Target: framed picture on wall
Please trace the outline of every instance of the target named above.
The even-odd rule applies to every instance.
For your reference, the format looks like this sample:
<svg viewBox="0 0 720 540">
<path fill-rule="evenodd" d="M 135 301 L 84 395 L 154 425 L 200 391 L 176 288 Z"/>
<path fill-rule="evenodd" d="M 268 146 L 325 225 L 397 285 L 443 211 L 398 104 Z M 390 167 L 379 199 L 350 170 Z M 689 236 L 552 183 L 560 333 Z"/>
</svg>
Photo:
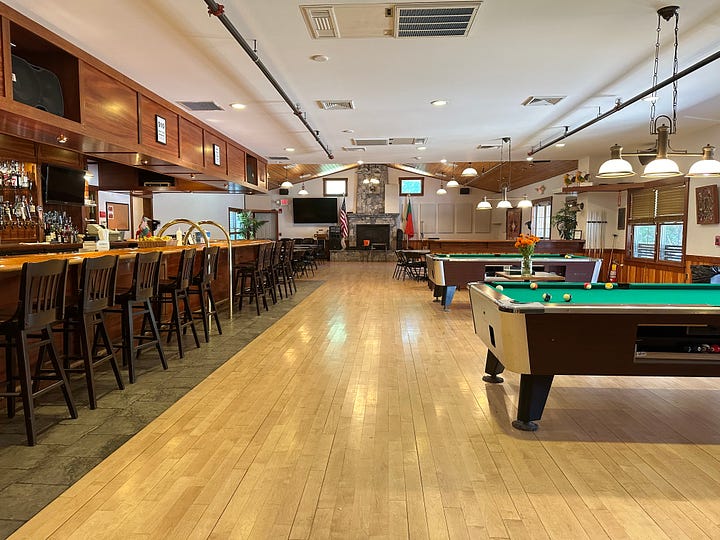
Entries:
<svg viewBox="0 0 720 540">
<path fill-rule="evenodd" d="M 573 239 L 576 240 L 581 240 L 582 238 L 582 230 L 578 229 L 574 229 L 576 230 L 573 230 Z"/>
<path fill-rule="evenodd" d="M 720 223 L 718 196 L 718 188 L 716 184 L 711 185 L 696 187 L 696 202 L 697 224 L 716 224 Z"/>
<path fill-rule="evenodd" d="M 166 122 L 165 118 L 155 114 L 156 128 L 156 142 L 163 144 L 167 144 L 167 139 Z"/>
<path fill-rule="evenodd" d="M 516 238 L 521 232 L 522 208 L 511 208 L 507 209 L 506 216 L 506 239 L 510 240 Z"/>
</svg>

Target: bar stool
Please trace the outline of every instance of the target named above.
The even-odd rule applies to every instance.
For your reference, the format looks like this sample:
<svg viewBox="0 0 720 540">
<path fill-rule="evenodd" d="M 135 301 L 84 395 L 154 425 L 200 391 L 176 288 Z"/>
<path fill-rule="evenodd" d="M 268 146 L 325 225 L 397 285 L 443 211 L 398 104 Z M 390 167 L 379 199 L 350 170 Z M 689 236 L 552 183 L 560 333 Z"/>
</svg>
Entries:
<svg viewBox="0 0 720 540">
<path fill-rule="evenodd" d="M 188 248 L 182 250 L 178 266 L 177 276 L 173 279 L 160 281 L 157 295 L 155 299 L 157 318 L 162 319 L 162 304 L 172 304 L 172 313 L 168 322 L 158 322 L 159 332 L 168 332 L 167 343 L 169 343 L 174 332 L 177 339 L 179 356 L 183 359 L 184 353 L 182 337 L 188 327 L 191 330 L 196 346 L 200 347 L 198 336 L 189 302 L 188 291 L 193 274 L 196 249 Z"/>
<path fill-rule="evenodd" d="M 273 243 L 272 256 L 270 266 L 270 270 L 272 274 L 273 284 L 276 287 L 278 296 L 283 300 L 283 295 L 282 291 L 283 285 L 285 290 L 285 297 L 288 297 L 288 286 L 283 278 L 281 257 L 282 253 L 282 241 L 277 241 Z"/>
<path fill-rule="evenodd" d="M 217 273 L 219 246 L 206 247 L 203 248 L 201 256 L 201 268 L 199 273 L 193 277 L 188 292 L 189 295 L 198 295 L 200 307 L 192 313 L 196 319 L 202 320 L 205 340 L 207 344 L 209 341 L 209 329 L 211 320 L 214 319 L 219 333 L 222 336 L 222 331 L 218 312 L 212 291 L 212 282 L 217 278 Z"/>
<path fill-rule="evenodd" d="M 297 291 L 297 289 L 294 277 L 294 270 L 292 264 L 294 245 L 295 241 L 292 239 L 284 239 L 280 241 L 282 245 L 280 257 L 281 257 L 281 276 L 283 283 L 287 285 L 290 295 Z"/>
<path fill-rule="evenodd" d="M 276 288 L 276 277 L 273 268 L 273 261 L 275 245 L 278 242 L 272 241 L 266 246 L 266 250 L 261 273 L 263 280 L 263 285 L 267 291 L 269 290 L 271 298 L 273 304 L 277 304 L 278 296 Z"/>
<path fill-rule="evenodd" d="M 0 323 L 0 333 L 4 338 L 7 377 L 6 392 L 0 393 L 0 397 L 6 397 L 8 415 L 11 419 L 15 414 L 15 398 L 22 398 L 28 445 L 33 446 L 36 442 L 34 399 L 58 387 L 61 387 L 71 418 L 77 418 L 77 410 L 74 403 L 66 374 L 58 356 L 52 335 L 52 326 L 63 320 L 65 301 L 65 291 L 67 275 L 67 260 L 48 260 L 43 262 L 23 264 L 21 272 L 19 302 L 17 310 L 14 315 Z M 34 377 L 31 373 L 30 360 L 30 350 L 38 347 L 38 358 Z M 47 351 L 52 368 L 43 368 L 44 352 Z M 14 368 L 12 351 L 14 346 L 17 352 L 17 377 Z M 50 385 L 40 388 L 39 381 L 52 381 Z M 16 386 L 16 379 L 19 379 L 20 391 Z"/>
<path fill-rule="evenodd" d="M 157 295 L 162 251 L 137 253 L 134 266 L 131 289 L 115 295 L 115 304 L 119 304 L 122 315 L 122 342 L 123 364 L 127 365 L 130 384 L 135 382 L 135 360 L 140 351 L 153 346 L 157 349 L 163 369 L 168 369 L 151 303 L 152 298 Z M 142 326 L 140 334 L 135 334 L 134 321 L 137 316 L 143 316 Z M 146 335 L 145 328 L 148 321 L 150 326 L 150 335 Z M 119 312 L 115 309 L 109 309 L 105 311 Z"/>
<path fill-rule="evenodd" d="M 105 321 L 104 310 L 112 305 L 114 300 L 118 262 L 118 256 L 107 255 L 99 257 L 83 259 L 79 288 L 76 304 L 68 307 L 66 311 L 62 329 L 64 338 L 65 372 L 80 372 L 85 374 L 89 399 L 89 407 L 94 410 L 97 406 L 94 373 L 96 367 L 106 362 L 110 363 L 119 389 L 125 389 L 122 380 L 112 344 Z M 78 367 L 68 367 L 72 358 L 68 355 L 70 331 L 79 330 L 82 366 Z M 105 354 L 98 354 L 98 346 L 101 339 Z"/>
<path fill-rule="evenodd" d="M 268 310 L 266 291 L 264 286 L 263 271 L 268 244 L 264 243 L 258 245 L 258 254 L 257 258 L 254 262 L 239 266 L 234 269 L 234 286 L 235 294 L 239 299 L 239 309 L 242 310 L 243 304 L 243 298 L 248 298 L 251 303 L 254 298 L 256 305 L 257 315 L 260 316 L 260 309 L 259 302 L 261 297 L 266 311 Z"/>
</svg>

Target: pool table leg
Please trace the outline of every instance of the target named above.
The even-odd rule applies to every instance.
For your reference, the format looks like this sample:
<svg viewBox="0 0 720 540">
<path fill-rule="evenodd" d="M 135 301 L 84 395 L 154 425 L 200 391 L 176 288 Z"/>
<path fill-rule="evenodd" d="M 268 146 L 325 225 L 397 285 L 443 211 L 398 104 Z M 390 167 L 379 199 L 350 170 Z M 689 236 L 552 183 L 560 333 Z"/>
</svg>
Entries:
<svg viewBox="0 0 720 540">
<path fill-rule="evenodd" d="M 445 287 L 443 286 L 437 285 L 433 285 L 433 301 L 439 301 L 443 295 Z"/>
<path fill-rule="evenodd" d="M 444 311 L 449 311 L 456 289 L 456 286 L 446 285 L 443 293 L 442 300 L 442 304 Z"/>
<path fill-rule="evenodd" d="M 504 366 L 490 350 L 488 350 L 486 360 L 485 372 L 488 374 L 482 377 L 483 381 L 490 383 L 501 383 L 505 380 L 497 375 L 504 371 Z"/>
<path fill-rule="evenodd" d="M 539 427 L 533 420 L 540 420 L 549 394 L 553 379 L 553 375 L 543 375 L 521 374 L 517 420 L 512 422 L 513 427 L 520 430 L 527 431 L 535 431 Z"/>
</svg>

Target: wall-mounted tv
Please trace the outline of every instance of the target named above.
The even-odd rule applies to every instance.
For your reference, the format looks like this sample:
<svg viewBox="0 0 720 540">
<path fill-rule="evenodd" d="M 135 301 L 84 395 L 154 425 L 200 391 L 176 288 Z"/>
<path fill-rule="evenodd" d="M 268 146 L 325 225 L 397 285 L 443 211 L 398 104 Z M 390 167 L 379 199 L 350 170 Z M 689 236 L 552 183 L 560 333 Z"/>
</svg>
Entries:
<svg viewBox="0 0 720 540">
<path fill-rule="evenodd" d="M 84 205 L 85 181 L 85 171 L 73 169 L 46 164 L 42 164 L 41 169 L 42 193 L 44 203 L 51 203 L 71 205 Z"/>
<path fill-rule="evenodd" d="M 334 224 L 338 222 L 338 213 L 337 198 L 332 197 L 322 198 L 313 198 L 299 197 L 293 199 L 293 220 L 295 224 Z"/>
</svg>

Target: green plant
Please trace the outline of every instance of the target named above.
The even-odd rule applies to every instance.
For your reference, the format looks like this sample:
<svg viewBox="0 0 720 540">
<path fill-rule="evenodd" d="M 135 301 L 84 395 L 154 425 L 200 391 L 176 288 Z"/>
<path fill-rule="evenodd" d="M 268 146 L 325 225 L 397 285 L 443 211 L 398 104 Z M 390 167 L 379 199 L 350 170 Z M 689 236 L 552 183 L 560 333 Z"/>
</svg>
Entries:
<svg viewBox="0 0 720 540">
<path fill-rule="evenodd" d="M 255 239 L 257 232 L 268 221 L 257 219 L 251 211 L 244 210 L 238 213 L 238 220 L 240 224 L 239 232 L 246 239 Z"/>
<path fill-rule="evenodd" d="M 567 240 L 571 240 L 573 237 L 573 232 L 577 227 L 577 214 L 579 210 L 576 205 L 567 204 L 551 217 L 551 224 L 555 226 L 562 239 Z"/>
</svg>

